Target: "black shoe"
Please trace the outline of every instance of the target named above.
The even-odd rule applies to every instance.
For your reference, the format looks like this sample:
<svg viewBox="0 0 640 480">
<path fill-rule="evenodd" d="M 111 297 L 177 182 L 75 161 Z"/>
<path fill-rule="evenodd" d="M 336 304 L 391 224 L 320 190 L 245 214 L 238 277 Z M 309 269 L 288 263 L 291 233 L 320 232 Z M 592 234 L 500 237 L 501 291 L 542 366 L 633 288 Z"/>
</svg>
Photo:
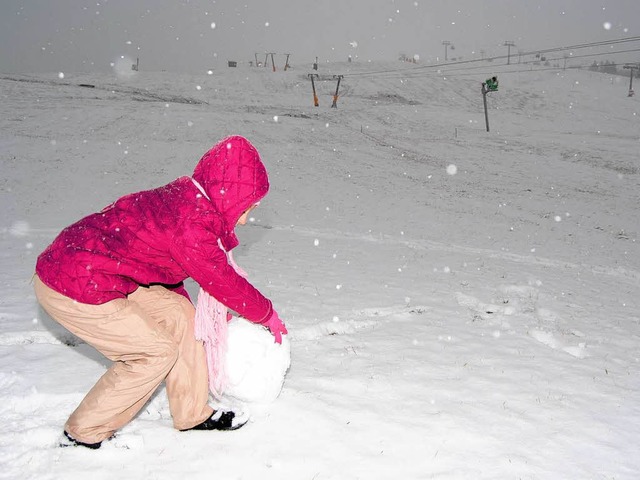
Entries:
<svg viewBox="0 0 640 480">
<path fill-rule="evenodd" d="M 74 439 L 65 429 L 64 434 L 65 438 L 66 436 L 66 441 L 61 442 L 60 445 L 61 447 L 76 446 L 82 446 L 91 449 L 95 450 L 100 448 L 102 442 L 92 443 L 87 443 Z"/>
<path fill-rule="evenodd" d="M 237 417 L 235 413 L 231 411 L 214 411 L 210 417 L 203 422 L 188 429 L 181 430 L 181 431 L 200 430 L 216 430 L 229 431 L 238 429 L 247 423 L 248 418 Z"/>
</svg>

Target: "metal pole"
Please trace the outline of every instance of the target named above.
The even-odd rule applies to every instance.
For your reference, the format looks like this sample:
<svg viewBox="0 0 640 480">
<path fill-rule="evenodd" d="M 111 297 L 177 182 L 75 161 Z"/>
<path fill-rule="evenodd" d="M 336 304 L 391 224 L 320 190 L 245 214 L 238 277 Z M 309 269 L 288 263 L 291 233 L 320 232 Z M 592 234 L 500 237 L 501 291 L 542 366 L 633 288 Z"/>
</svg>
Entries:
<svg viewBox="0 0 640 480">
<path fill-rule="evenodd" d="M 488 91 L 485 83 L 482 83 L 482 91 L 485 117 L 486 129 L 487 132 L 490 132 L 487 104 L 486 96 Z"/>
</svg>

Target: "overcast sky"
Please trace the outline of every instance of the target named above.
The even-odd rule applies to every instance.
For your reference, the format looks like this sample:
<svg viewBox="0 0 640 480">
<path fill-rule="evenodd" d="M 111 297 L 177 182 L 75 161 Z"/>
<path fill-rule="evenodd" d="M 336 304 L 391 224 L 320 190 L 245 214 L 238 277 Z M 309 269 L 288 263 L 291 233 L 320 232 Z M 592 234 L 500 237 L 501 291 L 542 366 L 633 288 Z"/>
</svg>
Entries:
<svg viewBox="0 0 640 480">
<path fill-rule="evenodd" d="M 284 54 L 289 52 L 292 65 L 310 65 L 317 55 L 320 62 L 346 60 L 349 56 L 359 61 L 397 58 L 402 53 L 410 57 L 417 56 L 421 62 L 444 60 L 443 40 L 452 43 L 447 49 L 448 58 L 468 59 L 506 54 L 505 40 L 516 43 L 510 53 L 636 36 L 640 35 L 640 0 L 246 0 L 0 0 L 0 73 L 108 71 L 113 63 L 124 56 L 126 60 L 140 58 L 141 69 L 200 72 L 226 65 L 227 60 L 250 62 L 257 52 L 263 61 L 265 52 L 277 52 L 276 62 L 284 66 Z M 636 42 L 623 48 L 640 48 Z M 640 60 L 639 51 L 633 57 Z"/>
</svg>

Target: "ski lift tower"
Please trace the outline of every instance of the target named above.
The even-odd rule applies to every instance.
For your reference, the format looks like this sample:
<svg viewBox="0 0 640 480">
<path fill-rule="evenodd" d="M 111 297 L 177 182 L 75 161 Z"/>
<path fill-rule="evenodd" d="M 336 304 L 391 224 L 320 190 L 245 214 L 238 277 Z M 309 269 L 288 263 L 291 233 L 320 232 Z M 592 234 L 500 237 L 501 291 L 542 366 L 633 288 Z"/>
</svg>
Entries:
<svg viewBox="0 0 640 480">
<path fill-rule="evenodd" d="M 515 46 L 515 42 L 513 41 L 505 41 L 504 46 L 508 47 L 507 64 L 510 65 L 510 53 L 511 47 L 513 47 Z"/>
<path fill-rule="evenodd" d="M 448 61 L 448 48 L 451 44 L 451 42 L 447 40 L 443 40 L 445 41 L 442 41 L 442 45 L 444 45 L 445 49 L 445 62 Z"/>
<path fill-rule="evenodd" d="M 636 70 L 640 69 L 640 63 L 635 63 L 637 64 L 626 64 L 622 67 L 625 69 L 629 69 L 630 71 L 630 81 L 629 88 L 628 97 L 632 97 L 634 96 L 633 83 L 634 70 Z"/>
</svg>

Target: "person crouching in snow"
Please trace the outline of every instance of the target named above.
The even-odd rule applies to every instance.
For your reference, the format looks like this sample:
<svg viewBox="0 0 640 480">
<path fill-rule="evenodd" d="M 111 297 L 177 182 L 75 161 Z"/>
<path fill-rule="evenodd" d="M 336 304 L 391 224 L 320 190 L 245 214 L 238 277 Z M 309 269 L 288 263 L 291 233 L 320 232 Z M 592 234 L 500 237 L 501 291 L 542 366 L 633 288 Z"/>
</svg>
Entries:
<svg viewBox="0 0 640 480">
<path fill-rule="evenodd" d="M 250 212 L 267 193 L 269 188 L 267 172 L 255 147 L 243 137 L 231 136 L 219 142 L 201 158 L 191 177 L 185 176 L 161 187 L 124 196 L 98 213 L 94 213 L 65 228 L 37 259 L 34 287 L 38 301 L 51 317 L 75 335 L 94 347 L 113 362 L 65 423 L 64 434 L 69 444 L 97 448 L 136 415 L 164 380 L 174 427 L 179 430 L 234 430 L 247 422 L 231 411 L 215 411 L 209 404 L 209 372 L 219 366 L 208 364 L 204 343 L 196 338 L 195 317 L 204 318 L 218 302 L 224 309 L 224 327 L 227 319 L 226 307 L 247 319 L 268 328 L 279 344 L 287 330 L 269 300 L 247 281 L 234 263 L 230 251 L 240 243 L 234 232 L 235 225 L 244 225 Z M 199 284 L 198 315 L 182 282 L 189 277 Z"/>
</svg>

